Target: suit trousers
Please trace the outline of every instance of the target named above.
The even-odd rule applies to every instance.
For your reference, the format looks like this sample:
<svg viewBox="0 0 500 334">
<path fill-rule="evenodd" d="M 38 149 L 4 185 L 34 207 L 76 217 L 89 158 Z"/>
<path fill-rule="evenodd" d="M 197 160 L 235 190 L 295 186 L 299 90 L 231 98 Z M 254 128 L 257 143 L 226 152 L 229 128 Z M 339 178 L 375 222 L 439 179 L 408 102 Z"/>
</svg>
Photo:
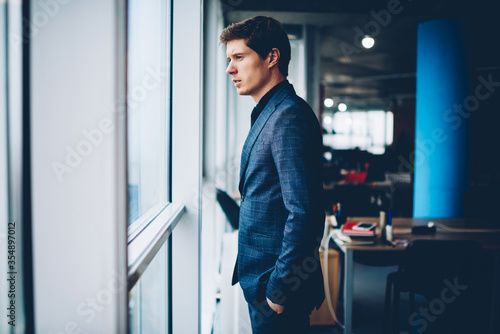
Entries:
<svg viewBox="0 0 500 334">
<path fill-rule="evenodd" d="M 305 334 L 309 333 L 310 323 L 310 317 L 311 310 L 306 310 L 304 307 L 292 305 L 286 306 L 284 312 L 278 315 L 274 310 L 272 310 L 266 300 L 253 305 L 249 303 L 249 308 L 252 331 L 253 334 Z"/>
</svg>

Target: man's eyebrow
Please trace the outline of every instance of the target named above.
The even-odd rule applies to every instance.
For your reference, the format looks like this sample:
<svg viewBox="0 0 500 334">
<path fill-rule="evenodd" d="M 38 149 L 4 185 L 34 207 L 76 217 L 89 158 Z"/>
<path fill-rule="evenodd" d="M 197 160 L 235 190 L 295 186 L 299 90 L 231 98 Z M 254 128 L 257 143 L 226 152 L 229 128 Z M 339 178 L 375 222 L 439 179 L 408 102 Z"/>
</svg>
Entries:
<svg viewBox="0 0 500 334">
<path fill-rule="evenodd" d="M 241 55 L 243 55 L 247 53 L 245 52 L 233 52 L 233 53 L 228 55 L 228 58 L 232 56 Z"/>
</svg>

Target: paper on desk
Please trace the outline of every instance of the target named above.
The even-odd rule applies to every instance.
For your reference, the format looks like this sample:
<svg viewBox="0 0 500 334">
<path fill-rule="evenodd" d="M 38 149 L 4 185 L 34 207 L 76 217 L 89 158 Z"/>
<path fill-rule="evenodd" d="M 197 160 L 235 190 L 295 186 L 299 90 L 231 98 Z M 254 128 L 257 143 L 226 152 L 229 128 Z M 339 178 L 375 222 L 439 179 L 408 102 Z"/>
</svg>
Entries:
<svg viewBox="0 0 500 334">
<path fill-rule="evenodd" d="M 350 237 L 344 234 L 339 230 L 335 228 L 333 235 L 333 237 L 337 243 L 344 245 L 344 244 L 349 245 L 365 245 L 372 244 L 375 242 L 372 240 L 357 240 L 353 241 Z"/>
</svg>

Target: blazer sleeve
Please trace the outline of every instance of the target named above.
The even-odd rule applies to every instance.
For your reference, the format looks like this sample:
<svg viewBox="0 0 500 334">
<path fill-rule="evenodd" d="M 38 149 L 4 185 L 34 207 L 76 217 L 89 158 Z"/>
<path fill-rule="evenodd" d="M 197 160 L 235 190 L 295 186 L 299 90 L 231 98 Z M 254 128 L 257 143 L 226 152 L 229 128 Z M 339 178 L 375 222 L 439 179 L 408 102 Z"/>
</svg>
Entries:
<svg viewBox="0 0 500 334">
<path fill-rule="evenodd" d="M 316 117 L 310 108 L 297 104 L 292 104 L 279 113 L 273 127 L 273 140 L 271 144 L 272 154 L 279 178 L 284 205 L 288 214 L 284 229 L 281 253 L 278 258 L 274 269 L 269 279 L 265 295 L 276 304 L 286 305 L 290 291 L 290 286 L 286 284 L 287 278 L 294 273 L 305 257 L 312 256 L 313 252 L 315 235 L 317 231 L 322 231 L 324 222 L 318 222 L 318 211 L 323 209 L 319 203 L 322 198 L 318 189 L 322 189 L 320 155 L 321 135 Z"/>
</svg>

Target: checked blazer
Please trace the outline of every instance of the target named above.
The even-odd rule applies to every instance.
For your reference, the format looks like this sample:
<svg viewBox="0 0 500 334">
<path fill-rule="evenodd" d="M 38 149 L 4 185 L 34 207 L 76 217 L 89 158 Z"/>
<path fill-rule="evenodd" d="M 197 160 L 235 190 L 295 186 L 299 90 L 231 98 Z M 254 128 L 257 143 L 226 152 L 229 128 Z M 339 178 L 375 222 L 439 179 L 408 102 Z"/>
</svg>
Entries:
<svg viewBox="0 0 500 334">
<path fill-rule="evenodd" d="M 317 118 L 307 103 L 297 96 L 291 84 L 286 84 L 276 92 L 263 110 L 250 130 L 242 150 L 239 190 L 242 198 L 240 207 L 238 256 L 233 277 L 233 284 L 239 281 L 247 302 L 254 304 L 264 302 L 266 296 L 275 303 L 282 305 L 301 305 L 311 310 L 315 306 L 319 307 L 324 300 L 323 279 L 319 259 L 318 248 L 323 233 L 324 221 L 324 209 L 322 201 L 322 136 Z"/>
</svg>

